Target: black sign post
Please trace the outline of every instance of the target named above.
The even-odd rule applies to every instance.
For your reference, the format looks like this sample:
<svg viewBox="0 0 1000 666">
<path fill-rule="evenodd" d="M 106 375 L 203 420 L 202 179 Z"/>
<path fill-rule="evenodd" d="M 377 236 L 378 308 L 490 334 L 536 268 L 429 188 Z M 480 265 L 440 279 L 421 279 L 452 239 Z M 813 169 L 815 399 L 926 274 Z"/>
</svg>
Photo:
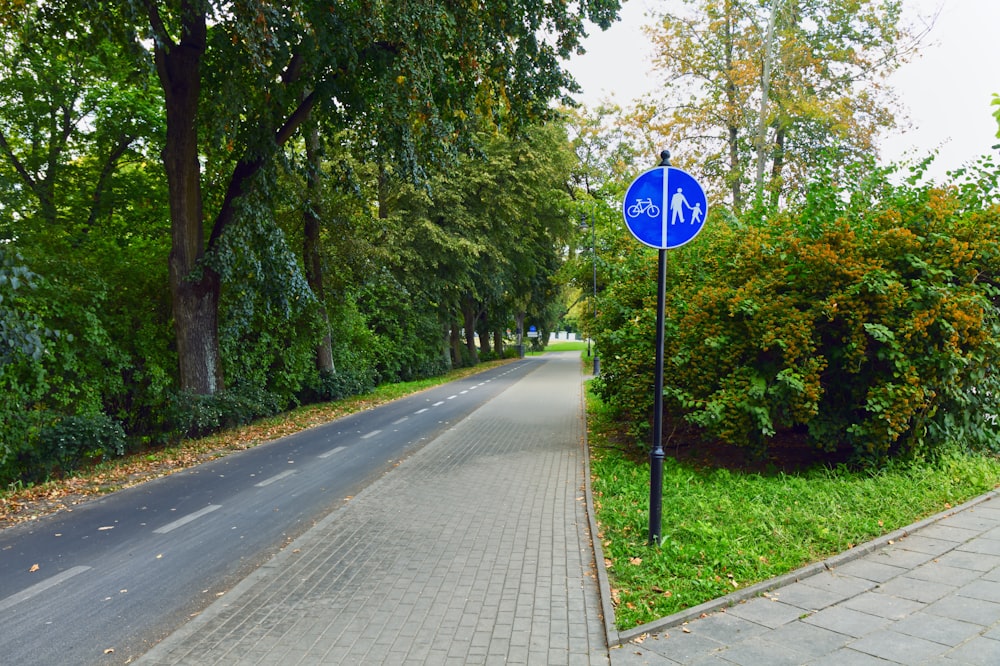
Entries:
<svg viewBox="0 0 1000 666">
<path fill-rule="evenodd" d="M 662 496 L 664 451 L 662 441 L 664 350 L 664 333 L 667 251 L 691 241 L 702 229 L 707 215 L 707 200 L 703 188 L 690 174 L 670 166 L 670 153 L 666 150 L 661 153 L 661 164 L 639 175 L 628 188 L 623 204 L 622 212 L 630 232 L 641 242 L 659 250 L 654 397 L 653 442 L 650 454 L 650 483 L 649 544 L 661 545 L 662 540 Z"/>
</svg>

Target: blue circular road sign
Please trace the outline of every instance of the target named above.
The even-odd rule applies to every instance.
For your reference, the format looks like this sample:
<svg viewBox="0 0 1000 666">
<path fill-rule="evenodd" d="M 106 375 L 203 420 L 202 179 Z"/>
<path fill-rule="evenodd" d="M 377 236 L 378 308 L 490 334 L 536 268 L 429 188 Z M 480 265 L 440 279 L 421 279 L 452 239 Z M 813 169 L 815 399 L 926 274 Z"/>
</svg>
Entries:
<svg viewBox="0 0 1000 666">
<path fill-rule="evenodd" d="M 695 178 L 683 170 L 672 167 L 656 167 L 639 175 L 628 188 L 624 199 L 622 212 L 628 229 L 641 242 L 656 249 L 672 249 L 688 243 L 701 231 L 707 214 L 708 206 L 704 190 Z"/>
</svg>

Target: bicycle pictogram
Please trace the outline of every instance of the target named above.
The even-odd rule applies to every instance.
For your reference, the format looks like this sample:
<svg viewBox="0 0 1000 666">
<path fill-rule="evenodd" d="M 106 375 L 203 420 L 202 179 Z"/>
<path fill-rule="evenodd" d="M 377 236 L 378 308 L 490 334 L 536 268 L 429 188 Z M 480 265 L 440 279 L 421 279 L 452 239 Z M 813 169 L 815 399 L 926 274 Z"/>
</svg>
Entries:
<svg viewBox="0 0 1000 666">
<path fill-rule="evenodd" d="M 637 199 L 635 203 L 626 210 L 629 217 L 637 217 L 643 213 L 645 213 L 651 218 L 655 218 L 660 215 L 660 208 L 652 202 L 652 198 L 648 198 L 644 199 Z"/>
</svg>

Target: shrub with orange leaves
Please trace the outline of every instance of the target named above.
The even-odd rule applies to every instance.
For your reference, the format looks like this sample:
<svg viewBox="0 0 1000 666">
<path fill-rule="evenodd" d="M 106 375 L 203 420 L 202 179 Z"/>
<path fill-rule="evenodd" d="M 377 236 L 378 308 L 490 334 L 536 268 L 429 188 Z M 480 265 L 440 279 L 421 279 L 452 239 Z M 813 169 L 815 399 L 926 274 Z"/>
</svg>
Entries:
<svg viewBox="0 0 1000 666">
<path fill-rule="evenodd" d="M 712 218 L 697 242 L 670 253 L 665 334 L 664 404 L 674 426 L 681 416 L 701 437 L 747 447 L 763 455 L 780 439 L 808 442 L 821 460 L 824 452 L 875 465 L 893 456 L 930 453 L 949 442 L 1000 450 L 996 421 L 1000 359 L 1000 208 L 988 183 L 997 181 L 998 171 L 988 161 L 961 182 L 945 187 L 891 184 L 888 172 L 867 164 L 841 185 L 822 171 L 797 209 L 754 213 L 728 223 Z M 655 254 L 633 253 L 619 261 L 620 278 L 602 297 L 597 343 L 604 363 L 597 391 L 640 431 L 650 424 L 655 331 Z"/>
</svg>

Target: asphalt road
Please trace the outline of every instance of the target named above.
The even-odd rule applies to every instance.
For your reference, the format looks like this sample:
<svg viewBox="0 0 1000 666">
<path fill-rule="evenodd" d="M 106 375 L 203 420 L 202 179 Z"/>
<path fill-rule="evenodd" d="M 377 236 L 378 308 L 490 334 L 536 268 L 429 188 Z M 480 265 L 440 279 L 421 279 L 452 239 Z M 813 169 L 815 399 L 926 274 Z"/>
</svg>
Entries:
<svg viewBox="0 0 1000 666">
<path fill-rule="evenodd" d="M 0 531 L 0 664 L 116 664 L 136 658 L 228 590 L 294 538 L 413 452 L 532 370 L 531 361 L 520 361 L 430 390 L 80 505 L 67 511 Z"/>
</svg>

